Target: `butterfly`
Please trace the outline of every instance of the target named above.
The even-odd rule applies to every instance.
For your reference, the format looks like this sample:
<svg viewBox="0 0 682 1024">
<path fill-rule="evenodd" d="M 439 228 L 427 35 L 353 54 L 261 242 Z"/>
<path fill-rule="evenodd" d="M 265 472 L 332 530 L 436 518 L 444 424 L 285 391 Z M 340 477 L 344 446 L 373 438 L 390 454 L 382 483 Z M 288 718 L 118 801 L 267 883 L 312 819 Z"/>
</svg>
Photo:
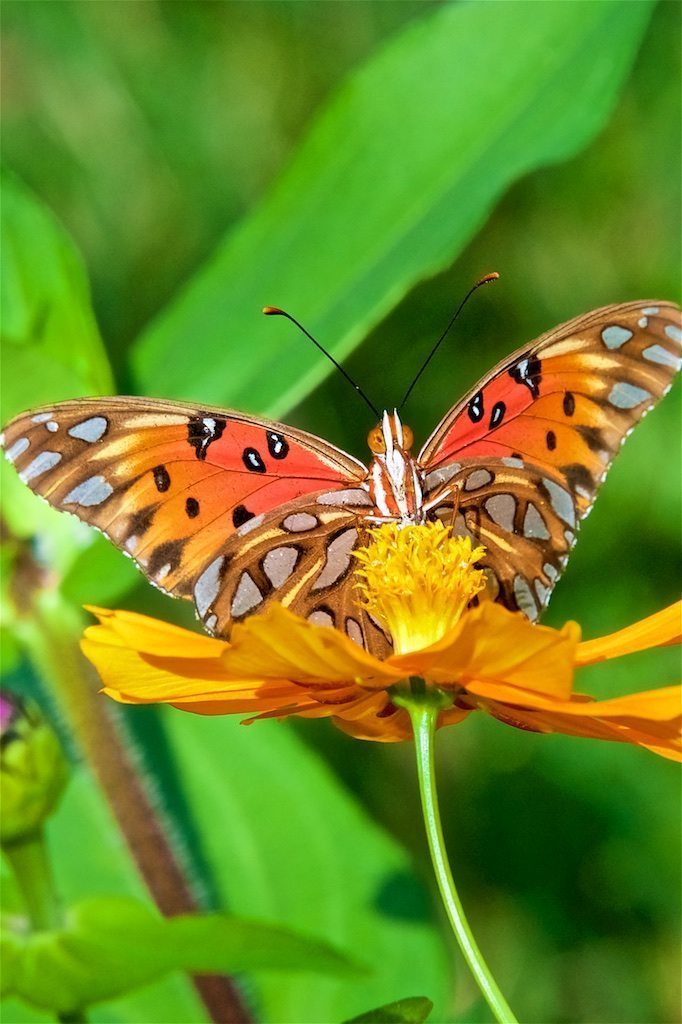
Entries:
<svg viewBox="0 0 682 1024">
<path fill-rule="evenodd" d="M 486 597 L 537 620 L 565 566 L 580 521 L 586 517 L 618 448 L 637 423 L 668 390 L 681 363 L 682 325 L 679 308 L 668 302 L 643 301 L 604 307 L 561 325 L 502 361 L 445 415 L 415 458 L 412 433 L 396 412 L 386 412 L 367 438 L 372 456 L 368 466 L 316 436 L 282 424 L 218 408 L 131 397 L 67 401 L 19 415 L 8 425 L 3 440 L 5 454 L 26 484 L 56 508 L 67 511 L 100 530 L 131 558 L 154 585 L 173 596 L 192 600 L 208 633 L 228 638 L 233 624 L 277 601 L 314 624 L 335 627 L 379 657 L 389 650 L 390 638 L 357 602 L 353 550 L 367 543 L 367 529 L 381 522 L 419 523 L 439 519 L 485 547 Z"/>
</svg>

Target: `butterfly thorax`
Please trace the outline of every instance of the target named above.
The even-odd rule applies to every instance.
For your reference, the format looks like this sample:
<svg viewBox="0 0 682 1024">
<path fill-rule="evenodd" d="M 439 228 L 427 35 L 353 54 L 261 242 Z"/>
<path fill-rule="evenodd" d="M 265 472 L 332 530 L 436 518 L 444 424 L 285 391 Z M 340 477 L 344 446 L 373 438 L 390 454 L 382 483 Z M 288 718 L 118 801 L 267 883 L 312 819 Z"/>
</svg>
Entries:
<svg viewBox="0 0 682 1024">
<path fill-rule="evenodd" d="M 368 444 L 374 456 L 369 469 L 368 483 L 371 497 L 377 510 L 373 518 L 379 521 L 388 520 L 406 523 L 420 523 L 424 521 L 422 480 L 423 475 L 410 451 L 412 443 L 412 431 L 402 424 L 398 412 L 384 412 L 381 423 L 371 431 L 368 437 Z"/>
</svg>

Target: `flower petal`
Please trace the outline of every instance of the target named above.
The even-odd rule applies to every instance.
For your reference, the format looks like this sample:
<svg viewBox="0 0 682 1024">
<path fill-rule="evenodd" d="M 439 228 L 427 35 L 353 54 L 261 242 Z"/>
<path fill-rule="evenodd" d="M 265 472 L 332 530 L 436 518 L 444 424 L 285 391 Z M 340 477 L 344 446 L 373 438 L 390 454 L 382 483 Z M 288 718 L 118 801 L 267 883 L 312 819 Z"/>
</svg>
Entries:
<svg viewBox="0 0 682 1024">
<path fill-rule="evenodd" d="M 682 602 L 678 601 L 666 608 L 640 621 L 605 637 L 582 642 L 578 646 L 576 653 L 576 665 L 581 666 L 587 665 L 654 647 L 679 643 L 682 639 Z"/>
<path fill-rule="evenodd" d="M 466 686 L 468 679 L 499 681 L 541 694 L 557 698 L 568 698 L 572 689 L 574 653 L 581 633 L 576 623 L 568 623 L 560 630 L 531 624 L 521 613 L 512 613 L 497 604 L 486 600 L 478 607 L 466 613 L 455 628 L 440 641 L 426 650 L 388 659 L 395 668 L 401 668 L 404 675 L 422 675 L 437 683 L 444 684 L 456 682 Z"/>
<path fill-rule="evenodd" d="M 91 626 L 86 629 L 85 636 L 93 642 L 132 648 L 138 651 L 156 655 L 190 659 L 208 657 L 218 658 L 229 645 L 224 642 L 145 615 L 121 610 L 112 610 L 89 606 L 84 607 L 99 619 L 99 625 Z"/>
<path fill-rule="evenodd" d="M 229 677 L 288 678 L 303 684 L 330 685 L 362 679 L 364 684 L 382 687 L 389 685 L 401 678 L 402 674 L 391 667 L 390 661 L 381 662 L 334 628 L 316 626 L 295 615 L 280 605 L 274 604 L 261 614 L 252 616 L 234 628 L 230 646 L 224 650 L 221 659 L 224 670 Z"/>
<path fill-rule="evenodd" d="M 674 760 L 682 760 L 682 745 L 680 735 L 680 725 L 682 721 L 682 689 L 675 686 L 602 701 L 594 701 L 585 695 L 574 694 L 570 701 L 552 701 L 538 698 L 533 706 L 509 703 L 490 697 L 478 697 L 477 705 L 511 726 L 532 731 L 548 732 L 634 743 Z"/>
</svg>

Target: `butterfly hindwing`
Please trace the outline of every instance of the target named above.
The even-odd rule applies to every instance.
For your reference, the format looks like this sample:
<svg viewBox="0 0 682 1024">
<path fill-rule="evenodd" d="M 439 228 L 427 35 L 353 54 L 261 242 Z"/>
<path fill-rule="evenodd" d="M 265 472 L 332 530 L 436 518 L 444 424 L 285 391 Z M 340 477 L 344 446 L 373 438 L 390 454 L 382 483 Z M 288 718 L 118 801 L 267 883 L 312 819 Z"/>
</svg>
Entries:
<svg viewBox="0 0 682 1024">
<path fill-rule="evenodd" d="M 5 430 L 4 451 L 26 483 L 56 508 L 70 512 L 104 533 L 134 559 L 151 581 L 174 596 L 191 597 L 194 581 L 229 536 L 248 523 L 257 523 L 272 509 L 314 491 L 352 486 L 365 477 L 368 470 L 360 463 L 312 435 L 278 424 L 223 410 L 146 399 L 120 398 L 66 402 L 16 417 Z"/>
<path fill-rule="evenodd" d="M 198 613 L 208 630 L 218 636 L 229 636 L 233 623 L 263 609 L 271 601 L 277 601 L 298 615 L 317 625 L 338 628 L 357 643 L 376 654 L 386 654 L 388 646 L 385 635 L 358 604 L 356 587 L 354 549 L 367 542 L 366 514 L 374 510 L 367 489 L 357 488 L 320 492 L 292 502 L 274 511 L 255 524 L 247 523 L 232 536 L 195 582 L 194 595 Z"/>
<path fill-rule="evenodd" d="M 579 522 L 589 511 L 617 450 L 636 424 L 667 390 L 680 366 L 681 322 L 679 309 L 668 302 L 640 302 L 603 308 L 557 328 L 501 363 L 446 416 L 426 444 L 419 458 L 425 472 L 425 500 L 450 486 L 436 513 L 444 520 L 457 514 L 457 526 L 487 547 L 484 563 L 491 571 L 490 595 L 512 609 L 520 609 L 535 620 L 545 605 L 568 556 Z"/>
</svg>

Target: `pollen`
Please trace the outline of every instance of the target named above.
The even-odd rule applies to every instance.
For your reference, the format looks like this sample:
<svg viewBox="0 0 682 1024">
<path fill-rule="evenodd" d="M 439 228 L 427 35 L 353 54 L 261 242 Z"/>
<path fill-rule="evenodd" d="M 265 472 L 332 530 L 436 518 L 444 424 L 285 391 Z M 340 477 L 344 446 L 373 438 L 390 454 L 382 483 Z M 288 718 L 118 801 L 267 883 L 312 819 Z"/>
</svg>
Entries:
<svg viewBox="0 0 682 1024">
<path fill-rule="evenodd" d="M 369 530 L 370 538 L 367 546 L 356 549 L 354 553 L 360 564 L 356 571 L 361 604 L 392 636 L 395 654 L 406 654 L 432 645 L 448 633 L 457 623 L 469 603 L 485 586 L 485 572 L 475 567 L 486 551 L 483 547 L 473 547 L 469 537 L 452 536 L 451 528 L 437 522 L 416 525 L 383 524 Z"/>
</svg>

